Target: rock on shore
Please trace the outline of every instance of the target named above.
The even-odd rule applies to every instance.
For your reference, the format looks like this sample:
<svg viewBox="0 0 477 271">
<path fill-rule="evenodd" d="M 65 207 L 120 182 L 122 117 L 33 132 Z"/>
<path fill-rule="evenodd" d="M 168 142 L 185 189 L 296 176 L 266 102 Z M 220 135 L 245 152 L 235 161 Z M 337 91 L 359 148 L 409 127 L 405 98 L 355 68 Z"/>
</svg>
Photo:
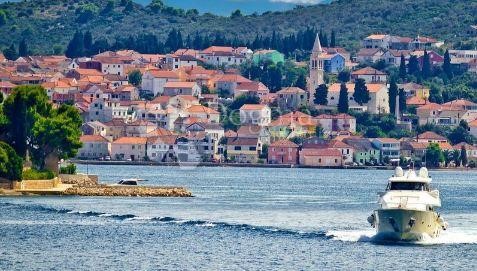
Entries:
<svg viewBox="0 0 477 271">
<path fill-rule="evenodd" d="M 113 186 L 99 185 L 97 186 L 90 186 L 86 187 L 78 186 L 70 188 L 63 192 L 63 195 L 87 196 L 124 197 L 188 197 L 192 197 L 192 194 L 184 188 L 177 187 L 154 187 L 130 186 L 132 187 L 124 186 Z"/>
</svg>

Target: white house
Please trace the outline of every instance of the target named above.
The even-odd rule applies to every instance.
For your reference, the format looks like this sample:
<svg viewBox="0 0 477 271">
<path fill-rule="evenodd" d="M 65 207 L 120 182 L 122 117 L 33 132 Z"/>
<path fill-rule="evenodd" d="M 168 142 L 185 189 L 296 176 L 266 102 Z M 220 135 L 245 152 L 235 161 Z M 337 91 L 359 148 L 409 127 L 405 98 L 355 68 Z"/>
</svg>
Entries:
<svg viewBox="0 0 477 271">
<path fill-rule="evenodd" d="M 271 110 L 268 105 L 258 104 L 244 104 L 240 109 L 240 118 L 241 124 L 250 124 L 262 126 L 267 126 L 271 121 Z"/>
<path fill-rule="evenodd" d="M 142 78 L 142 86 L 141 86 L 143 90 L 151 92 L 155 96 L 164 93 L 164 85 L 169 82 L 179 82 L 179 75 L 173 71 L 157 70 L 151 70 L 145 72 Z"/>
<path fill-rule="evenodd" d="M 174 82 L 170 81 L 170 82 L 165 83 L 163 87 L 165 96 L 187 95 L 195 96 L 196 97 L 200 96 L 201 92 L 201 87 L 195 82 Z"/>
<path fill-rule="evenodd" d="M 369 112 L 373 114 L 384 113 L 390 113 L 389 103 L 389 99 L 388 88 L 385 84 L 371 83 L 366 84 L 369 93 L 370 99 L 366 104 L 360 105 L 355 101 L 353 96 L 355 84 L 346 84 L 348 91 L 349 106 L 350 110 L 363 111 Z M 328 92 L 328 106 L 336 106 L 338 105 L 340 89 L 341 85 L 337 83 L 330 85 Z"/>
<path fill-rule="evenodd" d="M 111 146 L 108 140 L 102 136 L 98 135 L 84 135 L 79 138 L 83 145 L 78 151 L 77 157 L 81 159 L 94 159 L 103 158 L 110 155 Z"/>
<path fill-rule="evenodd" d="M 111 144 L 111 156 L 113 160 L 121 160 L 142 161 L 146 156 L 146 152 L 147 138 L 143 137 L 144 138 L 138 137 L 120 137 Z"/>
<path fill-rule="evenodd" d="M 348 114 L 343 114 L 333 115 L 323 114 L 316 117 L 319 124 L 323 129 L 325 134 L 336 134 L 340 132 L 345 132 L 356 133 L 356 119 Z"/>
<path fill-rule="evenodd" d="M 168 162 L 175 161 L 177 156 L 174 151 L 174 147 L 177 139 L 177 135 L 164 135 L 162 136 L 155 136 L 147 138 L 147 157 L 153 161 L 162 162 Z"/>
</svg>

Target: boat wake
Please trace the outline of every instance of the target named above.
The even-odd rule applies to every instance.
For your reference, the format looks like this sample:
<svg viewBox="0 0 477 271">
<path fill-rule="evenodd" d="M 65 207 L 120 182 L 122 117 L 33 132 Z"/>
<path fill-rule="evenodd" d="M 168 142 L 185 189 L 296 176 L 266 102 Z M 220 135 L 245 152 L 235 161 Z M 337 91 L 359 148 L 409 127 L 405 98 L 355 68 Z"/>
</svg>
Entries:
<svg viewBox="0 0 477 271">
<path fill-rule="evenodd" d="M 444 232 L 437 238 L 432 238 L 428 236 L 424 236 L 423 240 L 412 242 L 388 242 L 377 238 L 374 230 L 366 230 L 344 231 L 331 231 L 327 232 L 327 235 L 330 239 L 345 242 L 366 242 L 382 244 L 389 244 L 418 245 L 428 245 L 451 244 L 477 244 L 477 233 L 474 231 L 468 231 L 457 229 L 449 229 Z"/>
<path fill-rule="evenodd" d="M 146 217 L 129 214 L 113 214 L 91 211 L 81 211 L 66 209 L 57 209 L 40 205 L 24 205 L 8 203 L 0 203 L 0 205 L 26 209 L 32 211 L 62 214 L 113 220 L 121 222 L 140 223 L 155 223 L 176 225 L 183 226 L 194 226 L 206 228 L 211 228 L 226 229 L 242 231 L 248 231 L 265 235 L 282 235 L 300 238 L 319 238 L 327 240 L 332 240 L 344 242 L 357 242 L 384 243 L 380 240 L 376 240 L 374 229 L 364 230 L 342 230 L 320 231 L 303 231 L 266 226 L 256 226 L 248 224 L 237 224 L 222 222 L 218 222 L 203 220 L 188 220 L 165 216 L 166 217 Z M 403 242 L 402 244 L 428 245 L 447 244 L 477 244 L 477 235 L 476 231 L 467 231 L 456 229 L 450 229 L 437 238 L 427 238 L 418 242 Z"/>
<path fill-rule="evenodd" d="M 140 223 L 146 223 L 144 222 L 167 224 L 183 226 L 194 226 L 208 228 L 215 228 L 236 230 L 243 231 L 249 231 L 261 234 L 276 234 L 292 236 L 300 238 L 322 238 L 329 239 L 325 231 L 314 231 L 310 232 L 306 231 L 300 231 L 264 226 L 257 226 L 246 224 L 237 224 L 222 222 L 216 222 L 204 220 L 187 220 L 170 217 L 148 217 L 138 216 L 131 214 L 113 214 L 91 211 L 81 211 L 66 209 L 56 209 L 51 207 L 47 207 L 39 205 L 21 205 L 6 203 L 0 203 L 0 205 L 9 206 L 13 206 L 18 208 L 27 209 L 32 211 L 73 215 L 85 217 L 109 219 L 123 222 Z"/>
</svg>

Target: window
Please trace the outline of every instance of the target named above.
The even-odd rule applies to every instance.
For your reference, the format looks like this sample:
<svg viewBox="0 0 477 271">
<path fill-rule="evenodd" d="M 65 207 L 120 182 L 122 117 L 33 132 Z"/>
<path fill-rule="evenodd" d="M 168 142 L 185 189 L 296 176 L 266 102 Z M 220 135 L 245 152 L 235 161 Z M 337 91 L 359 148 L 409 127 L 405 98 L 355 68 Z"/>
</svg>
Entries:
<svg viewBox="0 0 477 271">
<path fill-rule="evenodd" d="M 252 151 L 256 151 L 257 148 L 253 146 L 254 147 L 249 147 L 249 150 Z"/>
<path fill-rule="evenodd" d="M 235 146 L 234 149 L 236 151 L 240 151 L 241 150 L 241 146 Z"/>
</svg>

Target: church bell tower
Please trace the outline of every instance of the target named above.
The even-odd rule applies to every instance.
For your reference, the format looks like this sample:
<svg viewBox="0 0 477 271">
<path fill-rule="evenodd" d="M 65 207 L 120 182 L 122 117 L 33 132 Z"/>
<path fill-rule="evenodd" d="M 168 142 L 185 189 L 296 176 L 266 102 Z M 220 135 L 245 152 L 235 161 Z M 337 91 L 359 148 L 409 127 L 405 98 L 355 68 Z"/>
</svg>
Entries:
<svg viewBox="0 0 477 271">
<path fill-rule="evenodd" d="M 319 57 L 324 52 L 321 46 L 319 35 L 317 34 L 313 49 L 311 54 L 309 66 L 309 74 L 308 81 L 307 85 L 308 85 L 307 90 L 310 96 L 309 99 L 309 103 L 313 106 L 314 95 L 319 85 L 324 84 L 324 66 L 323 59 Z"/>
</svg>

